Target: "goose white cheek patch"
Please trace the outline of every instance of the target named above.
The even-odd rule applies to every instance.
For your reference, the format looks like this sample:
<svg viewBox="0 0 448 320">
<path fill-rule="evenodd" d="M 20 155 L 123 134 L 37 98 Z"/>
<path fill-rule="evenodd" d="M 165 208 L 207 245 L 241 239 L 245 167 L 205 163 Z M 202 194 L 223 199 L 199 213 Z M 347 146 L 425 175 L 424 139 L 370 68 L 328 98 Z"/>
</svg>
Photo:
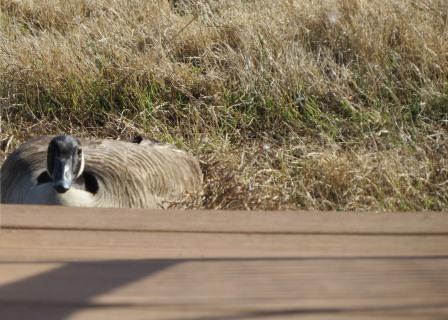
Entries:
<svg viewBox="0 0 448 320">
<path fill-rule="evenodd" d="M 85 162 L 84 153 L 81 153 L 81 163 L 79 171 L 76 177 L 77 178 L 79 178 L 82 174 L 84 171 L 85 166 Z"/>
</svg>

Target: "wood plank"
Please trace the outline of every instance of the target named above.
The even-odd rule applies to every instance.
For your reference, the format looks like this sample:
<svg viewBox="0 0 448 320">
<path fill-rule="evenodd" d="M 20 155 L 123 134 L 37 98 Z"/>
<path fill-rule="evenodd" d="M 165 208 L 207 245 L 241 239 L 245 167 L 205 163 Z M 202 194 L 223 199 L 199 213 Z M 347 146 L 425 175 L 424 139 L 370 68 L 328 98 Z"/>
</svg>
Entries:
<svg viewBox="0 0 448 320">
<path fill-rule="evenodd" d="M 259 311 L 248 312 L 235 310 L 231 311 L 221 310 L 198 310 L 186 307 L 178 307 L 167 310 L 163 308 L 139 306 L 123 307 L 92 307 L 84 308 L 80 307 L 76 309 L 66 306 L 40 305 L 0 305 L 0 309 L 4 318 L 9 320 L 22 319 L 45 320 L 58 320 L 62 319 L 79 320 L 95 320 L 99 319 L 118 320 L 126 319 L 167 320 L 237 320 L 252 320 L 256 319 L 271 320 L 288 320 L 292 319 L 309 320 L 423 320 L 447 320 L 448 308 L 417 308 L 365 310 L 361 311 L 319 310 L 309 312 L 302 310 L 268 311 Z"/>
<path fill-rule="evenodd" d="M 3 228 L 0 233 L 0 313 L 4 319 L 96 319 L 100 318 L 117 319 L 296 319 L 443 319 L 448 317 L 448 238 L 446 213 L 361 214 L 284 212 L 200 212 L 176 211 L 92 209 L 22 206 L 1 206 Z"/>
<path fill-rule="evenodd" d="M 0 234 L 0 261 L 61 261 L 119 259 L 176 258 L 232 257 L 230 258 L 261 257 L 370 257 L 378 256 L 391 257 L 448 256 L 448 235 L 429 235 L 425 236 L 409 235 L 394 236 L 386 235 L 343 235 L 247 234 L 163 232 L 156 233 L 111 231 L 107 232 L 67 230 L 13 230 L 5 229 Z"/>
<path fill-rule="evenodd" d="M 59 265 L 46 264 L 48 270 L 43 272 L 39 263 L 0 263 L 0 273 L 11 280 L 0 282 L 0 304 L 5 305 L 41 305 L 66 306 L 74 309 L 90 307 L 137 307 L 173 309 L 187 308 L 204 311 L 211 310 L 250 312 L 270 312 L 286 310 L 299 310 L 309 312 L 341 311 L 395 308 L 432 308 L 436 306 L 448 307 L 448 258 L 442 259 L 356 259 L 334 260 L 310 259 L 279 259 L 165 260 L 144 260 L 129 262 L 112 261 L 90 262 L 76 262 Z M 30 272 L 24 278 L 20 276 L 12 281 L 16 269 L 26 269 Z M 36 266 L 36 273 L 31 275 Z"/>
<path fill-rule="evenodd" d="M 114 309 L 110 310 L 101 309 L 80 311 L 73 314 L 69 319 L 76 320 L 119 319 L 146 319 L 169 320 L 177 320 L 181 319 L 188 320 L 234 320 L 238 319 L 243 320 L 257 319 L 270 320 L 292 319 L 309 320 L 415 320 L 425 320 L 446 319 L 448 315 L 448 308 L 415 309 L 397 310 L 378 310 L 356 311 L 340 311 L 336 310 L 307 312 L 302 310 L 291 310 L 267 312 L 240 312 L 236 311 L 230 312 L 224 312 L 219 310 L 206 312 L 190 310 L 174 310 L 172 311 L 141 308 L 133 308 L 130 310 Z"/>
<path fill-rule="evenodd" d="M 252 233 L 283 233 L 306 234 L 448 234 L 448 214 L 439 212 L 427 213 L 351 213 L 329 212 L 279 212 L 217 211 L 189 211 L 129 209 L 113 209 L 95 208 L 87 209 L 73 208 L 1 205 L 1 224 L 3 228 L 59 229 L 144 231 L 199 232 Z"/>
</svg>

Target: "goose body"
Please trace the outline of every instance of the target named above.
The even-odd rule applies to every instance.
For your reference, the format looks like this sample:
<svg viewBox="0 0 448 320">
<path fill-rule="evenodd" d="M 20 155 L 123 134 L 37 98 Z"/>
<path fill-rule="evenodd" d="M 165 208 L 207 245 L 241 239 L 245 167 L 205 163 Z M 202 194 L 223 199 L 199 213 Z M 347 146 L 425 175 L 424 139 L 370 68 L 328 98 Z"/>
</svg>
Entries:
<svg viewBox="0 0 448 320">
<path fill-rule="evenodd" d="M 108 140 L 79 140 L 79 150 L 71 146 L 67 147 L 68 151 L 75 150 L 67 157 L 64 150 L 56 152 L 57 156 L 53 155 L 51 147 L 58 138 L 65 139 L 70 136 L 55 137 L 46 136 L 33 139 L 23 144 L 7 158 L 1 169 L 1 203 L 37 204 L 91 207 L 121 207 L 164 208 L 172 202 L 180 200 L 186 194 L 195 194 L 201 190 L 202 176 L 197 160 L 185 152 L 179 150 L 170 145 L 139 139 L 137 143 Z M 52 159 L 65 154 L 64 164 L 69 163 L 63 170 Z M 67 169 L 74 167 L 73 175 Z M 70 184 L 64 185 L 70 179 Z M 57 181 L 65 182 L 59 185 Z M 59 169 L 60 175 L 55 174 Z"/>
</svg>

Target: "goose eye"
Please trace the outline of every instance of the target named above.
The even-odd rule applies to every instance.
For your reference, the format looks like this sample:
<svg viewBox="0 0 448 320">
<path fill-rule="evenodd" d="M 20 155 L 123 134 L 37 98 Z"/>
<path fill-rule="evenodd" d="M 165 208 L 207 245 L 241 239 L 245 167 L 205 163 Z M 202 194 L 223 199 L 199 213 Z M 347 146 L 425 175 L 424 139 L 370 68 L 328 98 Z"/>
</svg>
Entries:
<svg viewBox="0 0 448 320">
<path fill-rule="evenodd" d="M 77 151 L 77 155 L 80 156 L 82 155 L 82 149 L 78 149 Z"/>
</svg>

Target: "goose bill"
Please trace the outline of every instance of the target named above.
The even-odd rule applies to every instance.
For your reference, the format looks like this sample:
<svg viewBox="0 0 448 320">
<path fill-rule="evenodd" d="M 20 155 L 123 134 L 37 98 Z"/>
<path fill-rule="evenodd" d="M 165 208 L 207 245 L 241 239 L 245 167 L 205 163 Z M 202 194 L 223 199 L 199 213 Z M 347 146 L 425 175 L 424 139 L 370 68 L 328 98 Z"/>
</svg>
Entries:
<svg viewBox="0 0 448 320">
<path fill-rule="evenodd" d="M 62 193 L 66 192 L 71 188 L 73 181 L 73 176 L 72 163 L 71 159 L 59 159 L 61 158 L 55 160 L 55 166 L 53 175 L 54 187 L 57 192 Z"/>
</svg>

